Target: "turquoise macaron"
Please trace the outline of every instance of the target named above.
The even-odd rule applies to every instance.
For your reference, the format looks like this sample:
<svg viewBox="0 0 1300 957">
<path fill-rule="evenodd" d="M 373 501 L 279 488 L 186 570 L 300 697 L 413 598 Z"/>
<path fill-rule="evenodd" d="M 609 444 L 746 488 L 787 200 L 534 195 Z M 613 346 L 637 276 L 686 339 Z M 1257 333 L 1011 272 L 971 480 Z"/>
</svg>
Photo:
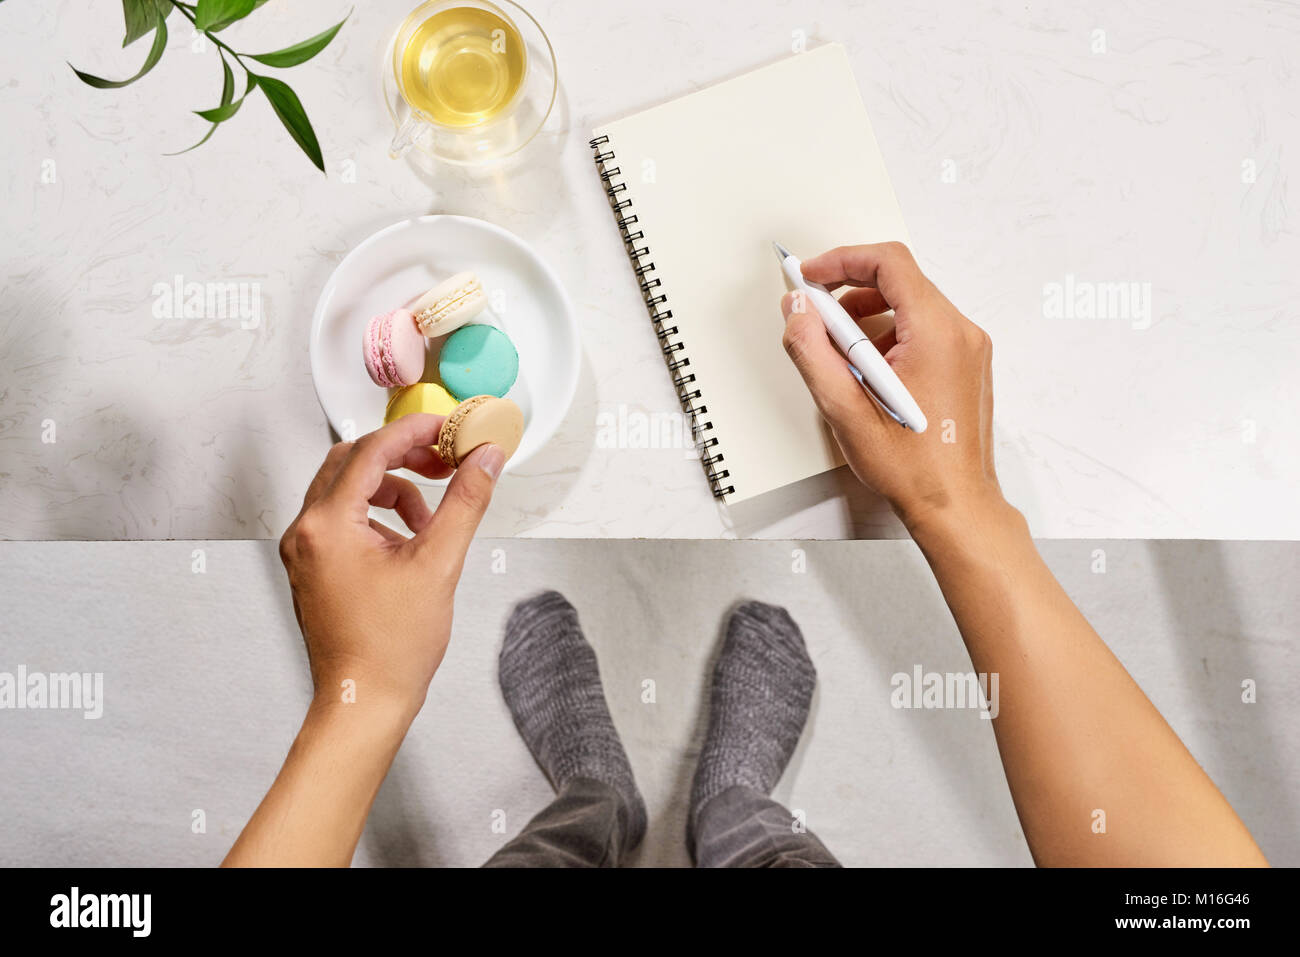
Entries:
<svg viewBox="0 0 1300 957">
<path fill-rule="evenodd" d="M 483 324 L 470 324 L 461 327 L 449 336 L 444 344 L 439 357 L 439 372 L 443 384 L 459 401 L 478 395 L 505 396 L 517 379 L 519 363 L 518 352 L 506 334 L 495 327 Z"/>
</svg>

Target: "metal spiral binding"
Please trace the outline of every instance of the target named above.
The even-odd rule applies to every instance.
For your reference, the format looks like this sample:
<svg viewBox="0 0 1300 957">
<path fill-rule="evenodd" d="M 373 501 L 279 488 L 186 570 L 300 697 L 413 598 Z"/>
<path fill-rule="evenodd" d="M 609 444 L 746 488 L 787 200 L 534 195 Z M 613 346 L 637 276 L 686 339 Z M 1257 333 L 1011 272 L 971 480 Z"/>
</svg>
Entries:
<svg viewBox="0 0 1300 957">
<path fill-rule="evenodd" d="M 667 295 L 663 293 L 661 278 L 649 276 L 655 269 L 643 232 L 637 228 L 638 218 L 631 210 L 632 202 L 626 195 L 627 185 L 614 179 L 620 175 L 613 150 L 608 149 L 609 139 L 606 134 L 589 141 L 600 177 L 603 183 L 630 261 L 640 284 L 640 288 L 684 413 L 690 425 L 692 438 L 700 455 L 714 496 L 720 498 L 734 492 L 734 485 L 724 484 L 730 473 L 723 465 L 725 456 L 717 449 L 719 439 L 715 436 L 704 436 L 715 427 L 706 419 L 708 408 L 702 402 L 701 390 L 690 388 L 696 377 L 689 369 L 690 361 L 676 325 L 668 325 L 673 315 L 667 305 Z"/>
</svg>

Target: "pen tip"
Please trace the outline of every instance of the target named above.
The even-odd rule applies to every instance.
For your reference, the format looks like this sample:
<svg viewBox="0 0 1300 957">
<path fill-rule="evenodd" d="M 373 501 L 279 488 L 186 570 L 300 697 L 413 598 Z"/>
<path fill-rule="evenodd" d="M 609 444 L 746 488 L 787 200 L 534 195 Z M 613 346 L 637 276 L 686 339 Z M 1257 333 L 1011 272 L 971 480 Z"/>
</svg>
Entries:
<svg viewBox="0 0 1300 957">
<path fill-rule="evenodd" d="M 778 258 L 778 260 L 783 261 L 787 258 L 792 255 L 787 249 L 777 242 L 773 241 L 772 244 L 774 250 Z"/>
</svg>

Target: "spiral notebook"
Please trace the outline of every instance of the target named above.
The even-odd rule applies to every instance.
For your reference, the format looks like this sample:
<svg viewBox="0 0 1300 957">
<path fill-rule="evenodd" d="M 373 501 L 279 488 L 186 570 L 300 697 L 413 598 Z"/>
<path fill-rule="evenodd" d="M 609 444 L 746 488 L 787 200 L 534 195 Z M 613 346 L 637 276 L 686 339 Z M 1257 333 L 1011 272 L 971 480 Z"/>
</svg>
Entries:
<svg viewBox="0 0 1300 957">
<path fill-rule="evenodd" d="M 906 240 L 906 228 L 843 46 L 832 43 L 593 130 L 596 164 L 715 496 L 735 504 L 844 464 L 801 379 L 783 350 L 780 299 L 786 289 L 771 244 L 776 239 L 804 258 L 840 244 Z"/>
</svg>

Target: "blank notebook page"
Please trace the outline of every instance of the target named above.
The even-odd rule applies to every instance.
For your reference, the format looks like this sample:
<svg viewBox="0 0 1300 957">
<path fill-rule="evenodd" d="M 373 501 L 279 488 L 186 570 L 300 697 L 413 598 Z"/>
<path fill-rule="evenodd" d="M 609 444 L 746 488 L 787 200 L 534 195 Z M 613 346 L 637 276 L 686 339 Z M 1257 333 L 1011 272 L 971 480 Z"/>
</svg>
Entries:
<svg viewBox="0 0 1300 957">
<path fill-rule="evenodd" d="M 832 43 L 597 129 L 596 136 L 608 136 L 630 202 L 655 271 L 681 340 L 706 412 L 699 418 L 710 423 L 733 491 L 725 501 L 737 503 L 844 464 L 802 381 L 783 350 L 780 300 L 786 289 L 771 243 L 776 240 L 804 259 L 837 245 L 907 239 L 900 211 L 844 49 Z"/>
</svg>

